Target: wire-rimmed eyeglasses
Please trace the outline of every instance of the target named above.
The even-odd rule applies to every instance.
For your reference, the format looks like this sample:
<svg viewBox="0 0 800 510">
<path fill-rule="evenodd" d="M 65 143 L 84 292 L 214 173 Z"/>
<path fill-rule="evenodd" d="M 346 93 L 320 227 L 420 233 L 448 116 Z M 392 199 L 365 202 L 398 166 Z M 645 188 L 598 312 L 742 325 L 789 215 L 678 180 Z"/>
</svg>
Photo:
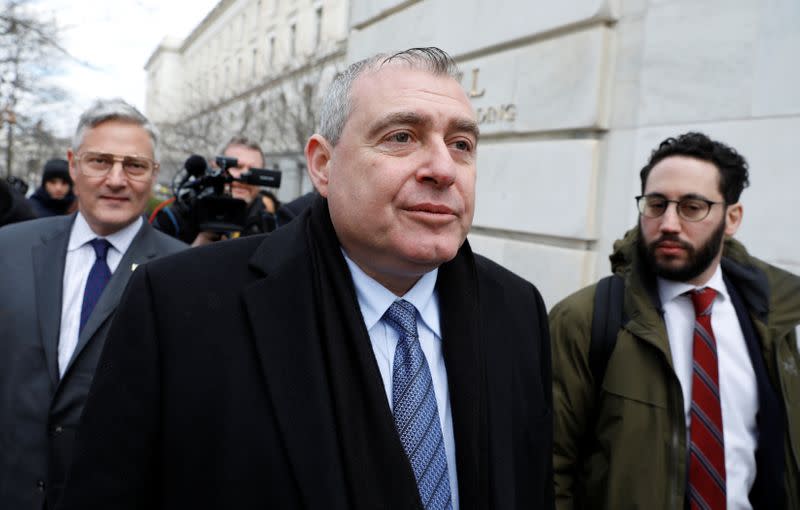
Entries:
<svg viewBox="0 0 800 510">
<path fill-rule="evenodd" d="M 158 169 L 158 163 L 146 157 L 140 156 L 136 156 L 118 155 L 109 153 L 91 152 L 86 152 L 76 157 L 80 163 L 80 169 L 83 174 L 90 177 L 105 177 L 118 160 L 122 165 L 122 168 L 127 177 L 133 180 L 142 181 L 148 179 L 154 170 Z"/>
<path fill-rule="evenodd" d="M 639 212 L 644 216 L 650 218 L 657 218 L 663 215 L 666 211 L 670 203 L 675 203 L 677 212 L 680 218 L 692 222 L 696 222 L 701 221 L 708 216 L 713 205 L 718 204 L 724 204 L 724 202 L 718 202 L 696 197 L 685 197 L 678 200 L 669 200 L 661 195 L 653 194 L 651 195 L 643 195 L 635 197 Z"/>
</svg>

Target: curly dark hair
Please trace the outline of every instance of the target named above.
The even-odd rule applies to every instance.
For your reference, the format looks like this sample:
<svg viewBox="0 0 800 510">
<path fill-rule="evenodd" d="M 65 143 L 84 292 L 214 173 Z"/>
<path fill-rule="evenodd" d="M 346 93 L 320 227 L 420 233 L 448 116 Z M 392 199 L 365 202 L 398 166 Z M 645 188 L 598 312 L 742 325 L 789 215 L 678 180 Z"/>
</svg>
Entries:
<svg viewBox="0 0 800 510">
<path fill-rule="evenodd" d="M 719 182 L 720 190 L 727 204 L 733 204 L 738 202 L 743 189 L 749 185 L 748 162 L 735 149 L 715 140 L 710 139 L 707 135 L 697 132 L 689 132 L 680 135 L 676 138 L 671 137 L 666 139 L 652 152 L 647 165 L 643 167 L 640 173 L 642 193 L 644 193 L 645 185 L 649 174 L 655 165 L 664 159 L 671 156 L 687 156 L 709 162 L 715 165 L 719 171 L 720 178 Z"/>
</svg>

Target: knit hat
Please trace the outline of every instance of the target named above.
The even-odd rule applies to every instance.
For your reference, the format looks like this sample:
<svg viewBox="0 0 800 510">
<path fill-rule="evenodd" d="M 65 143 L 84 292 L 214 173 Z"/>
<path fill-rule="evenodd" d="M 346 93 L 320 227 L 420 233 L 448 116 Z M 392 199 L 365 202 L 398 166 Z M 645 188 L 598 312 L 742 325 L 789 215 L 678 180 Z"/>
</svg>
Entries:
<svg viewBox="0 0 800 510">
<path fill-rule="evenodd" d="M 50 159 L 45 163 L 42 175 L 42 185 L 48 181 L 56 178 L 60 178 L 66 181 L 71 186 L 73 184 L 69 173 L 68 162 L 63 159 Z"/>
</svg>

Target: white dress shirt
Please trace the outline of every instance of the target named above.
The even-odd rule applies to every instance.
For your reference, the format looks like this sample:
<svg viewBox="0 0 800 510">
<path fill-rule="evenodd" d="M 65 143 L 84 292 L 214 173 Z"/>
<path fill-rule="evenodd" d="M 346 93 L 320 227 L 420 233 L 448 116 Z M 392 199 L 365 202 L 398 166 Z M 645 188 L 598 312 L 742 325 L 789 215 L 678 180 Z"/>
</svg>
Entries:
<svg viewBox="0 0 800 510">
<path fill-rule="evenodd" d="M 723 426 L 727 495 L 727 509 L 732 510 L 752 509 L 748 497 L 756 475 L 755 451 L 758 444 L 758 433 L 756 418 L 759 407 L 757 382 L 744 337 L 738 318 L 723 278 L 720 266 L 705 286 L 717 291 L 711 314 L 711 324 L 717 346 L 719 385 Z M 697 287 L 691 284 L 671 281 L 658 278 L 658 288 L 664 311 L 664 315 L 674 367 L 682 388 L 687 436 L 689 437 L 691 397 L 692 386 L 693 336 L 695 313 L 690 297 L 682 294 Z"/>
<path fill-rule="evenodd" d="M 106 262 L 113 275 L 127 249 L 143 224 L 141 217 L 122 229 L 108 236 L 100 236 L 94 233 L 82 214 L 78 212 L 70 233 L 64 269 L 60 330 L 58 346 L 58 357 L 59 375 L 62 376 L 72 357 L 78 342 L 80 319 L 84 291 L 90 270 L 96 259 L 96 254 L 89 242 L 97 237 L 106 239 L 111 245 L 106 256 Z"/>
<path fill-rule="evenodd" d="M 442 349 L 438 296 L 435 289 L 438 270 L 433 270 L 422 277 L 402 298 L 414 305 L 417 310 L 417 327 L 420 344 L 430 369 L 436 399 L 447 459 L 453 510 L 459 510 L 456 465 L 455 445 L 446 369 Z M 392 408 L 392 381 L 394 357 L 399 335 L 395 329 L 381 319 L 383 315 L 398 297 L 364 272 L 342 250 L 353 279 L 359 305 L 382 379 L 390 409 Z"/>
<path fill-rule="evenodd" d="M 798 326 L 797 326 L 795 331 L 796 335 L 796 340 L 798 351 L 800 351 L 800 325 Z"/>
</svg>

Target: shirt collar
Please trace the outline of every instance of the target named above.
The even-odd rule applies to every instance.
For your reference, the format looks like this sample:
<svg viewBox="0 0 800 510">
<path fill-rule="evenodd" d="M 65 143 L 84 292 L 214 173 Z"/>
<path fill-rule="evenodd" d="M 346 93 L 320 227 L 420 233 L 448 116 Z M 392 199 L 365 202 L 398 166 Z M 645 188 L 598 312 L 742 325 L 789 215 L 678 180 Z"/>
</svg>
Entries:
<svg viewBox="0 0 800 510">
<path fill-rule="evenodd" d="M 342 249 L 343 254 L 352 276 L 358 300 L 367 331 L 371 329 L 377 322 L 381 320 L 385 312 L 398 297 L 363 271 Z M 401 298 L 414 305 L 425 325 L 433 331 L 437 338 L 441 338 L 438 308 L 438 299 L 435 292 L 435 288 L 438 272 L 438 267 L 422 276 L 412 288 Z"/>
<path fill-rule="evenodd" d="M 667 303 L 681 296 L 687 292 L 696 289 L 708 287 L 716 291 L 718 296 L 724 300 L 728 299 L 727 289 L 724 283 L 721 267 L 718 263 L 716 270 L 706 284 L 701 287 L 688 283 L 669 280 L 659 277 L 657 279 L 659 296 L 662 303 Z"/>
<path fill-rule="evenodd" d="M 98 236 L 92 229 L 80 211 L 79 211 L 72 226 L 68 247 L 68 251 L 74 251 L 92 240 L 99 237 L 106 239 L 110 243 L 112 247 L 120 253 L 125 253 L 143 224 L 143 220 L 140 216 L 130 224 L 115 232 L 107 236 Z"/>
</svg>

